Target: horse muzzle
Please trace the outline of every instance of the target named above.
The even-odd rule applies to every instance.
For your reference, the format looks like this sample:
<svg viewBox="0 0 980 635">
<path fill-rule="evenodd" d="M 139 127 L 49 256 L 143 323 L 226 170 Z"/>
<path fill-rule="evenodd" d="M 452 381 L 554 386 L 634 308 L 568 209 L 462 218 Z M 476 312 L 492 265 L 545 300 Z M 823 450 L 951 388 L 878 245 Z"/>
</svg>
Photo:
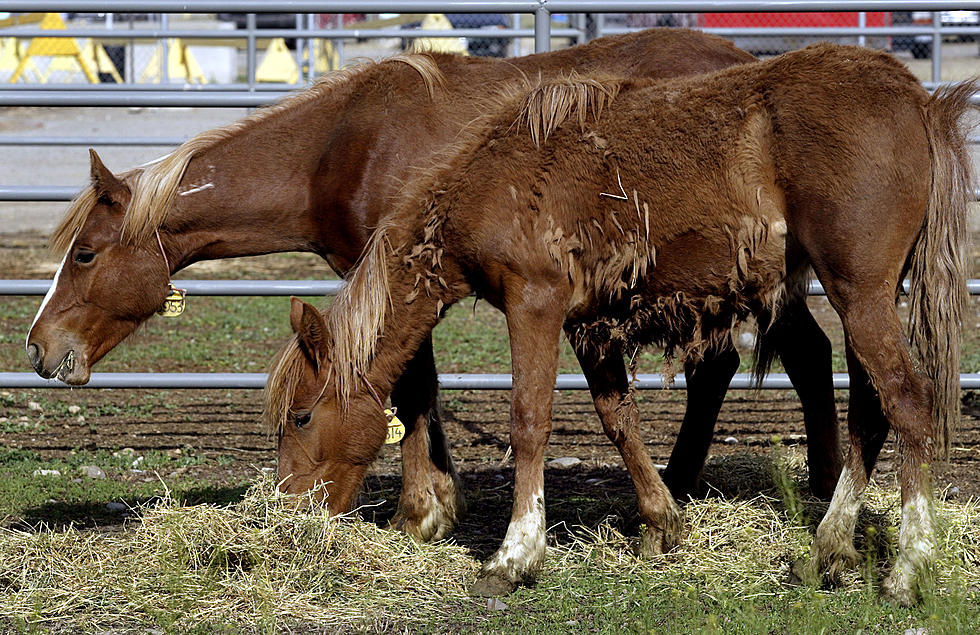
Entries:
<svg viewBox="0 0 980 635">
<path fill-rule="evenodd" d="M 70 346 L 59 351 L 46 350 L 43 344 L 39 342 L 29 342 L 26 351 L 28 359 L 37 374 L 45 379 L 55 378 L 69 385 L 82 385 L 88 382 L 90 378 L 90 370 L 85 353 L 78 353 L 79 348 Z"/>
</svg>

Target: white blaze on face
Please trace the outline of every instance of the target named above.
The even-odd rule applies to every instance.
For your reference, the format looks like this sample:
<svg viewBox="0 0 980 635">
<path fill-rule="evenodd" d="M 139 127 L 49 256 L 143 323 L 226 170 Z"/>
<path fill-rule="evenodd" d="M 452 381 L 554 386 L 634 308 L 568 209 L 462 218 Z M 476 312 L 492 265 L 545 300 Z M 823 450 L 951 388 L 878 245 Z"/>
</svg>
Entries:
<svg viewBox="0 0 980 635">
<path fill-rule="evenodd" d="M 49 289 L 43 299 L 41 304 L 28 332 L 27 339 L 25 343 L 25 350 L 29 347 L 29 343 L 30 334 L 45 308 L 47 304 L 56 291 L 62 271 L 68 258 L 72 251 L 73 243 L 72 243 L 61 262 L 56 272 Z"/>
</svg>

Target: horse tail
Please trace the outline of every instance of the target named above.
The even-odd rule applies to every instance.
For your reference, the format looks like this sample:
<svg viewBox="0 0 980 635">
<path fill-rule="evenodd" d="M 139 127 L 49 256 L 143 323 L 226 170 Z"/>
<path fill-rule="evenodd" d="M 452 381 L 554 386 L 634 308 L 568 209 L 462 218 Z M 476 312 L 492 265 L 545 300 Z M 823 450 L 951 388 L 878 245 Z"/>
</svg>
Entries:
<svg viewBox="0 0 980 635">
<path fill-rule="evenodd" d="M 959 370 L 962 315 L 967 299 L 964 258 L 967 206 L 972 196 L 970 162 L 960 121 L 971 105 L 970 101 L 980 81 L 975 80 L 938 89 L 924 107 L 922 113 L 931 155 L 931 184 L 924 222 L 910 258 L 909 268 L 910 286 L 909 340 L 915 355 L 934 384 L 933 415 L 936 427 L 935 456 L 940 459 L 948 458 L 951 439 L 960 419 L 960 393 Z"/>
<path fill-rule="evenodd" d="M 537 85 L 525 95 L 519 110 L 518 121 L 528 127 L 535 146 L 539 146 L 575 111 L 580 127 L 584 127 L 589 114 L 597 120 L 603 109 L 613 101 L 621 87 L 621 80 L 609 77 L 586 77 L 573 72 L 569 76 L 556 79 Z"/>
<path fill-rule="evenodd" d="M 346 403 L 358 384 L 360 371 L 365 368 L 374 355 L 378 340 L 384 329 L 386 315 L 391 304 L 387 261 L 388 231 L 384 225 L 375 230 L 366 247 L 347 284 L 326 313 L 331 341 L 329 352 L 332 366 L 335 372 L 337 393 L 342 402 Z"/>
</svg>

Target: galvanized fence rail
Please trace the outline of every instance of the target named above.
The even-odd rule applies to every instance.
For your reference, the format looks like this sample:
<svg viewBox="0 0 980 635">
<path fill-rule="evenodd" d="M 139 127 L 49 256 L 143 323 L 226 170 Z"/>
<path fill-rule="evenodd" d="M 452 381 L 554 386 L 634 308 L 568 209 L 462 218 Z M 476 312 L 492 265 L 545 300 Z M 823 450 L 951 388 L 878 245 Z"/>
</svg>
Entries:
<svg viewBox="0 0 980 635">
<path fill-rule="evenodd" d="M 645 12 L 668 13 L 732 12 L 874 11 L 891 10 L 935 12 L 932 26 L 804 28 L 704 29 L 722 35 L 768 36 L 773 35 L 830 37 L 892 35 L 932 37 L 933 53 L 932 80 L 925 85 L 933 89 L 941 76 L 941 49 L 943 35 L 980 35 L 980 27 L 943 27 L 938 18 L 938 10 L 977 9 L 975 0 L 924 1 L 920 0 L 733 0 L 725 2 L 692 0 L 628 1 L 565 0 L 439 1 L 346 1 L 292 0 L 287 4 L 265 0 L 110 0 L 99 3 L 83 0 L 67 1 L 15 0 L 2 4 L 7 12 L 73 12 L 206 13 L 229 12 L 255 14 L 288 11 L 297 13 L 388 12 L 501 13 L 534 15 L 534 29 L 500 29 L 490 33 L 477 29 L 455 29 L 451 32 L 411 30 L 411 37 L 534 37 L 535 51 L 550 51 L 551 37 L 567 37 L 579 42 L 587 37 L 582 28 L 553 28 L 552 14 Z M 216 86 L 135 85 L 107 86 L 95 90 L 77 85 L 0 87 L 0 106 L 56 106 L 259 107 L 305 84 L 302 77 L 294 84 L 256 85 L 256 39 L 274 37 L 341 40 L 351 38 L 406 36 L 406 32 L 374 29 L 256 29 L 255 16 L 250 15 L 245 30 L 226 31 L 165 28 L 135 30 L 71 29 L 70 37 L 125 38 L 245 39 L 247 43 L 247 83 Z M 87 388 L 262 388 L 267 376 L 256 373 L 94 373 Z M 176 283 L 196 295 L 328 295 L 336 293 L 342 281 L 187 280 Z M 74 145 L 165 146 L 181 144 L 182 138 L 128 138 L 2 137 L 0 145 Z M 77 193 L 77 187 L 0 185 L 0 201 L 68 201 Z M 442 374 L 439 382 L 444 389 L 510 389 L 511 375 Z M 0 372 L 0 388 L 65 388 L 64 384 L 28 373 Z M 44 295 L 51 283 L 43 280 L 0 280 L 0 295 Z M 559 375 L 556 389 L 588 389 L 583 375 Z M 637 389 L 664 388 L 664 378 L 658 374 L 638 375 Z M 792 388 L 786 374 L 771 374 L 760 387 L 770 389 Z M 980 390 L 980 373 L 960 375 L 963 388 Z M 731 388 L 753 388 L 749 375 L 736 375 Z M 26 28 L 17 32 L 18 37 L 52 36 L 52 32 Z M 847 374 L 834 374 L 834 387 L 847 388 Z M 619 32 L 626 29 L 604 28 L 600 20 L 597 36 Z M 980 280 L 969 281 L 972 295 L 980 295 Z M 684 379 L 678 376 L 671 386 L 685 389 Z M 810 293 L 823 294 L 819 284 L 812 283 Z M 980 201 L 980 187 L 974 193 Z"/>
</svg>

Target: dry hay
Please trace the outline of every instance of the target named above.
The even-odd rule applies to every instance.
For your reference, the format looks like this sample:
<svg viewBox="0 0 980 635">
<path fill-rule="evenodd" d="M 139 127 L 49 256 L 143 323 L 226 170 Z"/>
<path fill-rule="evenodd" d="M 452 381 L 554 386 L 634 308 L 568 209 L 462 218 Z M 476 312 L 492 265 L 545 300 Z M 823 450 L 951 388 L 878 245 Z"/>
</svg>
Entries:
<svg viewBox="0 0 980 635">
<path fill-rule="evenodd" d="M 163 624 L 173 630 L 210 623 L 266 628 L 273 625 L 311 624 L 369 630 L 437 624 L 459 606 L 479 566 L 466 550 L 449 542 L 423 545 L 400 533 L 382 530 L 356 518 L 329 518 L 321 507 L 298 512 L 267 477 L 251 489 L 242 502 L 228 508 L 209 505 L 184 506 L 167 499 L 141 511 L 135 529 L 115 533 L 0 530 L 0 617 L 61 628 Z M 793 562 L 808 555 L 814 528 L 826 505 L 795 494 L 806 483 L 802 460 L 790 452 L 772 461 L 755 456 L 725 457 L 734 474 L 757 479 L 753 497 L 700 499 L 685 506 L 685 538 L 676 551 L 647 561 L 633 555 L 637 537 L 626 537 L 607 523 L 591 529 L 578 528 L 550 550 L 537 588 L 545 592 L 572 592 L 574 578 L 599 576 L 626 589 L 718 592 L 745 598 L 785 593 Z M 937 502 L 940 555 L 936 584 L 939 592 L 956 589 L 980 595 L 980 501 L 964 502 Z M 858 522 L 857 546 L 865 561 L 832 593 L 861 593 L 880 580 L 894 556 L 899 510 L 897 490 L 890 482 L 884 486 L 871 484 Z"/>
<path fill-rule="evenodd" d="M 388 622 L 402 624 L 437 619 L 445 608 L 445 599 L 462 596 L 478 565 L 463 549 L 446 542 L 428 545 L 353 518 L 328 517 L 323 506 L 297 511 L 294 501 L 278 493 L 273 482 L 266 477 L 251 489 L 240 503 L 229 507 L 209 505 L 183 506 L 168 499 L 141 511 L 136 529 L 114 533 L 1 530 L 0 537 L 0 619 L 23 619 L 33 623 L 109 626 L 158 623 L 169 614 L 173 631 L 203 624 L 269 625 L 279 623 L 309 623 L 365 629 Z"/>
<path fill-rule="evenodd" d="M 807 560 L 815 529 L 828 504 L 798 493 L 806 488 L 806 465 L 801 452 L 777 452 L 774 459 L 744 453 L 712 460 L 719 464 L 707 466 L 706 473 L 723 472 L 730 477 L 724 489 L 742 493 L 736 498 L 713 497 L 691 501 L 683 508 L 685 534 L 679 546 L 669 554 L 646 560 L 635 555 L 638 539 L 624 536 L 608 523 L 595 529 L 577 529 L 570 543 L 552 548 L 547 565 L 561 581 L 571 576 L 606 574 L 649 587 L 687 587 L 721 591 L 742 598 L 777 594 L 800 581 L 792 573 L 794 564 Z M 900 508 L 898 488 L 894 482 L 881 484 L 871 481 L 857 523 L 855 545 L 863 560 L 856 569 L 846 573 L 834 593 L 864 593 L 869 583 L 876 586 L 885 576 L 896 555 Z M 980 501 L 972 498 L 964 502 L 944 501 L 941 496 L 936 505 L 939 557 L 934 588 L 940 593 L 963 591 L 980 598 Z"/>
</svg>

